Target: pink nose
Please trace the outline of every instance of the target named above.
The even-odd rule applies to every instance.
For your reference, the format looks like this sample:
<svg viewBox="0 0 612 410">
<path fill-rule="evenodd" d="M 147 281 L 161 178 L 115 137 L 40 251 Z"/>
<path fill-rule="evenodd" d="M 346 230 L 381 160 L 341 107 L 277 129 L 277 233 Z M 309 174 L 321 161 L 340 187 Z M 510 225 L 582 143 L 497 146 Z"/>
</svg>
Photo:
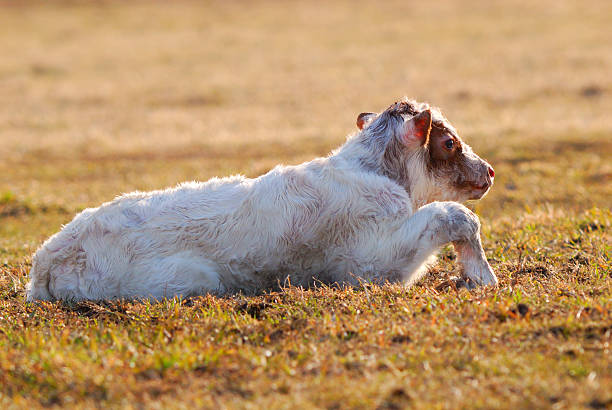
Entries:
<svg viewBox="0 0 612 410">
<path fill-rule="evenodd" d="M 495 173 L 493 168 L 489 166 L 488 171 L 489 176 L 494 179 Z"/>
</svg>

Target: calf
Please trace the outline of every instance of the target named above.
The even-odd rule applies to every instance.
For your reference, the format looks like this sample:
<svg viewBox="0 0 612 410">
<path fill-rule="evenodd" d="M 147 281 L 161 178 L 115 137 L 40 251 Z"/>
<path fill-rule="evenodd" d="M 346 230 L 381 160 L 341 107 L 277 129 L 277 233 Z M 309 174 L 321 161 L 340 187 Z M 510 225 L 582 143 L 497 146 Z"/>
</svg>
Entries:
<svg viewBox="0 0 612 410">
<path fill-rule="evenodd" d="M 299 286 L 309 286 L 315 281 L 355 285 L 362 281 L 412 283 L 422 276 L 433 253 L 444 244 L 453 243 L 469 285 L 493 285 L 498 282 L 485 257 L 479 235 L 479 219 L 459 202 L 482 198 L 493 184 L 494 172 L 490 165 L 475 154 L 438 110 L 425 104 L 403 99 L 379 114 L 363 113 L 358 118 L 359 132 L 349 137 L 346 143 L 326 158 L 318 158 L 297 166 L 279 166 L 255 179 L 234 176 L 222 179 L 214 178 L 204 183 L 192 182 L 161 191 L 129 193 L 97 208 L 86 209 L 41 246 L 34 256 L 26 300 L 55 299 L 71 300 L 125 298 L 159 298 L 207 294 L 257 293 L 287 281 Z"/>
</svg>

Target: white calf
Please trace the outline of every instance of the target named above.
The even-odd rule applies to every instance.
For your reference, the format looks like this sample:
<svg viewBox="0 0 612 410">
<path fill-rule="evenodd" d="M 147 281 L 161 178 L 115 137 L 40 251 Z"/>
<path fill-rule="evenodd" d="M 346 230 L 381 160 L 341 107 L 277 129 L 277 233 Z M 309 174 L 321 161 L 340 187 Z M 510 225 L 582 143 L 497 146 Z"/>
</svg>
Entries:
<svg viewBox="0 0 612 410">
<path fill-rule="evenodd" d="M 295 166 L 279 166 L 255 180 L 237 176 L 200 183 L 192 182 L 162 191 L 129 193 L 97 208 L 87 209 L 44 243 L 34 256 L 27 292 L 27 300 L 52 299 L 72 300 L 124 298 L 153 298 L 241 292 L 250 294 L 274 287 L 289 278 L 292 284 L 307 286 L 314 282 L 356 284 L 360 281 L 414 283 L 423 273 L 425 264 L 439 247 L 447 243 L 455 244 L 465 276 L 472 285 L 496 285 L 497 280 L 486 260 L 480 241 L 478 217 L 456 201 L 481 198 L 492 185 L 494 173 L 489 165 L 473 153 L 439 111 L 427 105 L 405 100 L 394 104 L 381 114 L 365 113 L 357 117 L 360 131 L 329 156 Z"/>
</svg>

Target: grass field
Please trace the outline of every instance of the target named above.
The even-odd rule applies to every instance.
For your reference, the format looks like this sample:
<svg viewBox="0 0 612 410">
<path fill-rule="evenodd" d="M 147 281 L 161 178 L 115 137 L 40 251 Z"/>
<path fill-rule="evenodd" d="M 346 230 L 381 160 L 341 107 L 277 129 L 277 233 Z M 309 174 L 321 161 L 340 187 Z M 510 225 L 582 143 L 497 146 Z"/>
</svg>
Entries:
<svg viewBox="0 0 612 410">
<path fill-rule="evenodd" d="M 612 1 L 527 1 L 493 2 L 470 0 L 429 2 L 139 2 L 0 2 L 0 403 L 6 407 L 65 406 L 69 407 L 364 408 L 612 408 L 612 294 L 610 230 L 612 226 Z M 83 208 L 100 204 L 123 192 L 160 188 L 184 181 L 240 173 L 255 177 L 279 163 L 294 164 L 328 153 L 354 131 L 358 112 L 381 110 L 404 94 L 440 106 L 474 150 L 496 167 L 496 183 L 489 196 L 470 206 L 482 217 L 484 250 L 500 280 L 499 289 L 457 290 L 447 278 L 456 273 L 453 249 L 446 248 L 426 279 L 409 290 L 399 286 L 369 286 L 362 289 L 291 289 L 258 297 L 204 297 L 153 304 L 133 303 L 25 304 L 24 290 L 32 254 L 40 243 Z"/>
</svg>

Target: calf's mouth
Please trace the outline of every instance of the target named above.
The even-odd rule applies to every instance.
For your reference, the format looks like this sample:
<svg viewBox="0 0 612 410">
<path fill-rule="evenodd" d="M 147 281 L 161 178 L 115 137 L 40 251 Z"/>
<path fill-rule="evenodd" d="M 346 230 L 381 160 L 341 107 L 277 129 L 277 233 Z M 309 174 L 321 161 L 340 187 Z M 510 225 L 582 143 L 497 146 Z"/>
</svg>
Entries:
<svg viewBox="0 0 612 410">
<path fill-rule="evenodd" d="M 493 181 L 487 180 L 481 183 L 479 182 L 474 182 L 469 184 L 470 198 L 473 200 L 482 198 L 489 190 L 493 184 Z"/>
</svg>

